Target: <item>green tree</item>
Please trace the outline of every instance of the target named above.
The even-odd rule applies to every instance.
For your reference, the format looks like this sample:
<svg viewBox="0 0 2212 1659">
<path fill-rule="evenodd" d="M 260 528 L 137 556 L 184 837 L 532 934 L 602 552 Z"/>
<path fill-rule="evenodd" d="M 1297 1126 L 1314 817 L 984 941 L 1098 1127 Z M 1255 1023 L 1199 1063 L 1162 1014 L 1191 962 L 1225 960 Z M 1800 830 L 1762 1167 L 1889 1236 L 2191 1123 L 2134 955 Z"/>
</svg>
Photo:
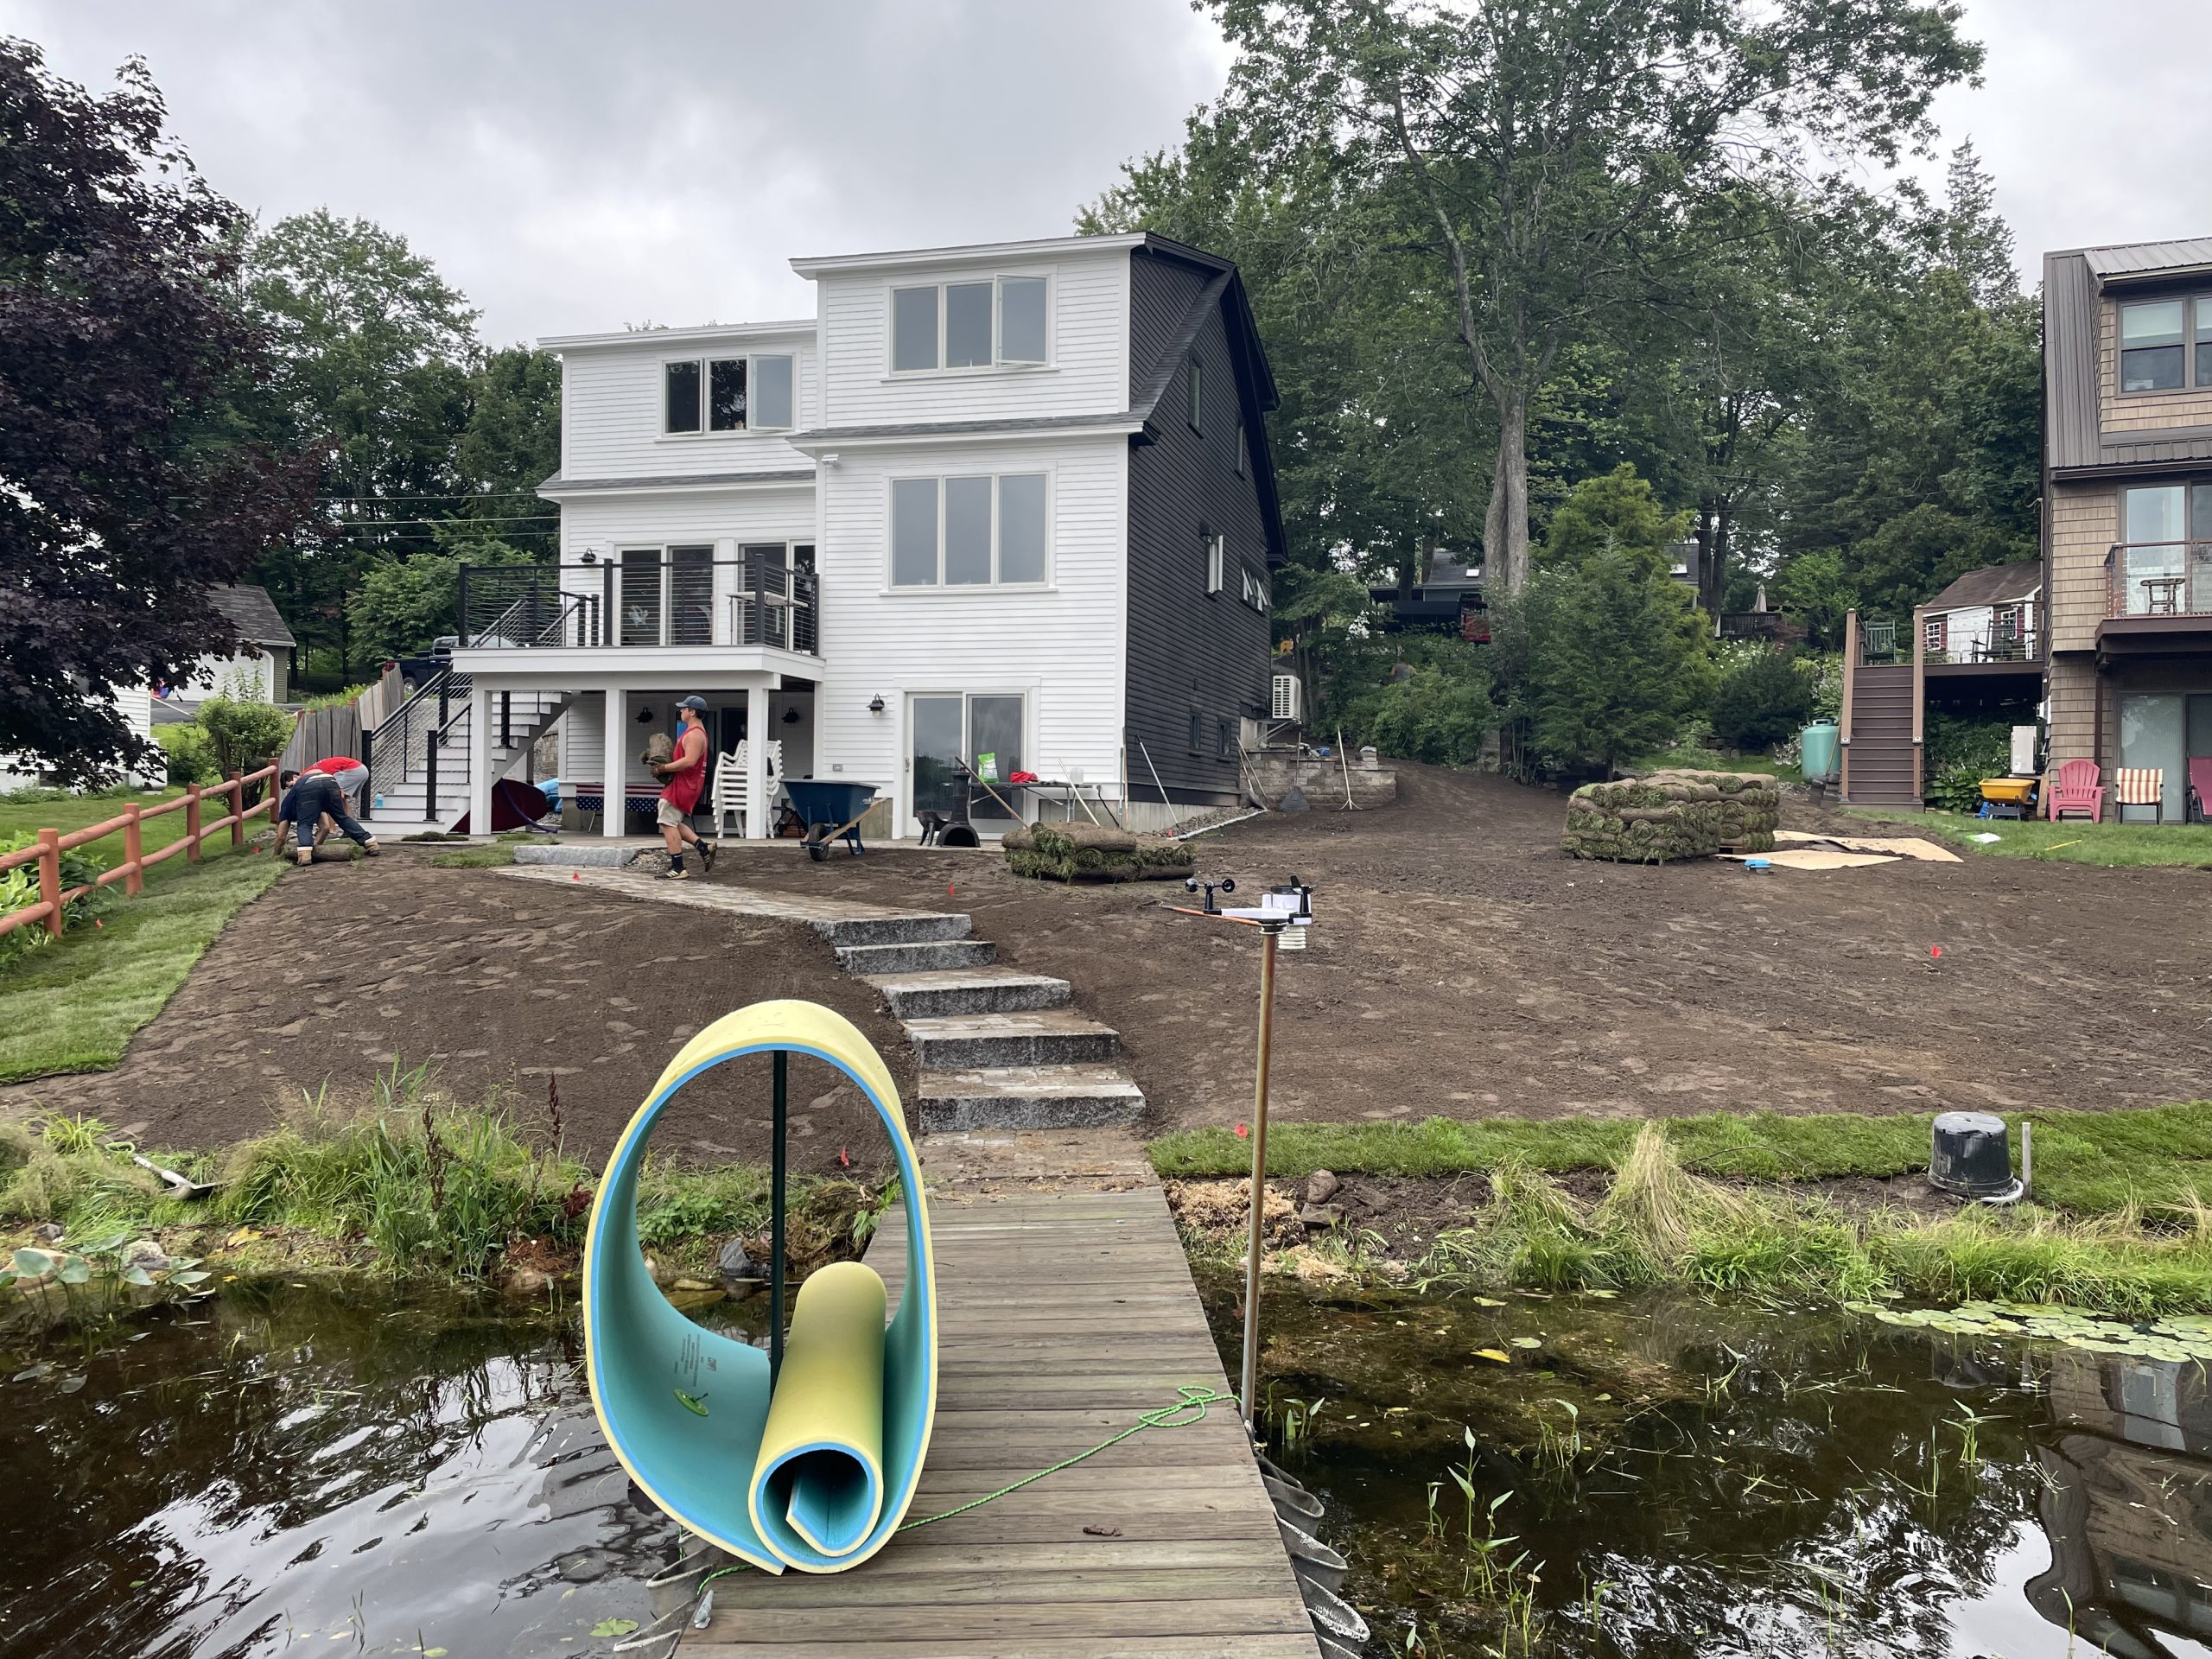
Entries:
<svg viewBox="0 0 2212 1659">
<path fill-rule="evenodd" d="M 1441 267 L 1453 342 L 1472 384 L 1492 404 L 1497 437 L 1483 538 L 1493 587 L 1510 594 L 1527 577 L 1530 545 L 1527 437 L 1532 403 L 1569 344 L 1604 335 L 1607 320 L 1637 307 L 1656 279 L 1649 251 L 1713 194 L 1802 171 L 1810 153 L 1888 159 L 1928 136 L 1934 93 L 1978 69 L 1981 51 L 1957 34 L 1958 6 L 1909 0 L 1807 0 L 1772 8 L 1738 0 L 1482 0 L 1448 9 L 1417 0 L 1211 0 L 1236 57 L 1223 105 L 1244 118 L 1268 166 L 1294 166 L 1318 144 L 1368 194 L 1397 203 L 1407 238 L 1418 237 Z"/>
<path fill-rule="evenodd" d="M 440 528 L 436 549 L 405 556 L 378 556 L 366 562 L 348 607 L 353 639 L 369 662 L 424 654 L 437 638 L 457 632 L 460 575 L 461 566 L 527 566 L 543 563 L 536 552 L 465 527 Z"/>
<path fill-rule="evenodd" d="M 1680 735 L 1686 716 L 1704 703 L 1710 683 L 1707 639 L 1686 589 L 1625 549 L 1605 549 L 1579 566 L 1545 571 L 1531 589 L 1530 740 L 1535 757 L 1553 770 L 1596 763 L 1611 777 L 1622 760 L 1670 745 Z"/>
<path fill-rule="evenodd" d="M 1601 553 L 1623 552 L 1646 573 L 1667 577 L 1672 567 L 1671 550 L 1681 543 L 1689 527 L 1688 513 L 1667 512 L 1649 483 L 1625 462 L 1607 474 L 1584 480 L 1552 515 L 1542 554 L 1542 565 L 1554 569 L 1582 569 Z"/>
<path fill-rule="evenodd" d="M 562 369 L 558 361 L 550 354 L 518 345 L 487 353 L 469 377 L 467 421 L 455 445 L 454 469 L 465 497 L 450 504 L 454 515 L 484 522 L 497 538 L 550 557 L 557 550 L 557 510 L 536 494 L 537 487 L 559 469 L 561 449 Z"/>
<path fill-rule="evenodd" d="M 1371 743 L 1387 755 L 1438 765 L 1467 767 L 1475 764 L 1498 718 L 1487 652 L 1456 639 L 1416 635 L 1406 642 L 1408 659 L 1385 684 L 1352 700 L 1344 712 L 1344 725 L 1353 741 Z"/>
<path fill-rule="evenodd" d="M 1716 739 L 1727 747 L 1747 751 L 1766 751 L 1796 734 L 1812 715 L 1816 691 L 1815 683 L 1789 652 L 1763 647 L 1738 651 L 1719 672 L 1709 717 Z"/>
</svg>

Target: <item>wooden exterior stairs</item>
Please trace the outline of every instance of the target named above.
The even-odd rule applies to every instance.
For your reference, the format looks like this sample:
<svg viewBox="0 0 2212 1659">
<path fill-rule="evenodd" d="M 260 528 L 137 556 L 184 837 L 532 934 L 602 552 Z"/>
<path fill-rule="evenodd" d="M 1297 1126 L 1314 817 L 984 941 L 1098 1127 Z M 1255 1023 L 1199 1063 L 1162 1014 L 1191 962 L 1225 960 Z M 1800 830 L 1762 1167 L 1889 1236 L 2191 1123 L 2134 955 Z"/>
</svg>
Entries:
<svg viewBox="0 0 2212 1659">
<path fill-rule="evenodd" d="M 1892 629 L 1879 624 L 1863 627 L 1857 612 L 1847 616 L 1841 716 L 1840 799 L 1849 804 L 1919 807 L 1923 801 L 1922 718 L 1923 688 L 1918 653 L 1899 652 Z"/>
</svg>

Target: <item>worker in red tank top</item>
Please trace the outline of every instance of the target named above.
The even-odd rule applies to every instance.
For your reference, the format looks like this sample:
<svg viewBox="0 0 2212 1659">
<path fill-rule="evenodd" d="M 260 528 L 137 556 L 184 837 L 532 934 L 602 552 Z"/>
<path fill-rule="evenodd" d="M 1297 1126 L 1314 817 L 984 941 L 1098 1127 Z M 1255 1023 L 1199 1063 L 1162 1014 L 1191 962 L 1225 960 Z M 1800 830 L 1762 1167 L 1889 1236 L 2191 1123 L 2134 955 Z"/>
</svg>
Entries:
<svg viewBox="0 0 2212 1659">
<path fill-rule="evenodd" d="M 703 728 L 704 699 L 692 695 L 678 703 L 679 733 L 671 759 L 652 768 L 656 775 L 669 780 L 658 800 L 657 818 L 671 861 L 666 880 L 689 880 L 683 857 L 686 843 L 699 848 L 702 870 L 710 871 L 715 849 L 700 838 L 688 821 L 697 804 L 706 776 L 707 741 Z"/>
</svg>

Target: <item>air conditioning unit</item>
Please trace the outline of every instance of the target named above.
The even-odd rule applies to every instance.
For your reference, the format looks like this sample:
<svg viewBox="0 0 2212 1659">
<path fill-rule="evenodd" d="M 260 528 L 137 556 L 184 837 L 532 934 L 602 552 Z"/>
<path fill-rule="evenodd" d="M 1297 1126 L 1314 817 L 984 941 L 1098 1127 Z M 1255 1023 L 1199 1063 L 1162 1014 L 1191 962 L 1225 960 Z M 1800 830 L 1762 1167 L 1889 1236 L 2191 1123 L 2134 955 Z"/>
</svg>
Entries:
<svg viewBox="0 0 2212 1659">
<path fill-rule="evenodd" d="M 1297 721 L 1302 719 L 1302 685 L 1298 677 L 1291 674 L 1276 674 L 1272 678 L 1271 718 L 1280 721 Z"/>
</svg>

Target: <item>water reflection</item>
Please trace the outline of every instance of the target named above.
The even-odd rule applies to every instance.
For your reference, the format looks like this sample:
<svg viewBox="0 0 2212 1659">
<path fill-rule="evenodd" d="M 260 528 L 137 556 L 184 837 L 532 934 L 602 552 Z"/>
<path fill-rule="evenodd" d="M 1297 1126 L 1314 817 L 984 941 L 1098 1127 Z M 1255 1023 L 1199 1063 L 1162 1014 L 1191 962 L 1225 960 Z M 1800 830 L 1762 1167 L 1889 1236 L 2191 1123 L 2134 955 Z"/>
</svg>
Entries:
<svg viewBox="0 0 2212 1659">
<path fill-rule="evenodd" d="M 283 1286 L 227 1294 L 184 1316 L 107 1334 L 90 1351 L 47 1346 L 6 1360 L 0 1392 L 11 1422 L 0 1459 L 0 1656 L 242 1656 L 276 1653 L 311 1640 L 330 1651 L 394 1654 L 442 1647 L 458 1656 L 605 1650 L 589 1632 L 605 1619 L 649 1622 L 657 1611 L 643 1580 L 675 1559 L 676 1529 L 632 1494 L 592 1418 L 571 1320 L 453 1298 L 401 1302 Z"/>
<path fill-rule="evenodd" d="M 1656 1659 L 1786 1654 L 2021 1659 L 2106 1651 L 2131 1659 L 2212 1656 L 2212 1402 L 2201 1367 L 1897 1328 L 1839 1313 L 1668 1301 L 1504 1299 L 1501 1306 L 1391 1297 L 1325 1298 L 1272 1291 L 1262 1366 L 1280 1418 L 1297 1418 L 1324 1400 L 1309 1439 L 1283 1455 L 1331 1504 L 1327 1538 L 1354 1560 L 1349 1592 L 1400 1644 L 1414 1628 L 1427 1656 L 1521 1651 L 1524 1627 L 1532 1653 Z M 1205 1287 L 1224 1345 L 1235 1342 L 1236 1289 Z"/>
</svg>

